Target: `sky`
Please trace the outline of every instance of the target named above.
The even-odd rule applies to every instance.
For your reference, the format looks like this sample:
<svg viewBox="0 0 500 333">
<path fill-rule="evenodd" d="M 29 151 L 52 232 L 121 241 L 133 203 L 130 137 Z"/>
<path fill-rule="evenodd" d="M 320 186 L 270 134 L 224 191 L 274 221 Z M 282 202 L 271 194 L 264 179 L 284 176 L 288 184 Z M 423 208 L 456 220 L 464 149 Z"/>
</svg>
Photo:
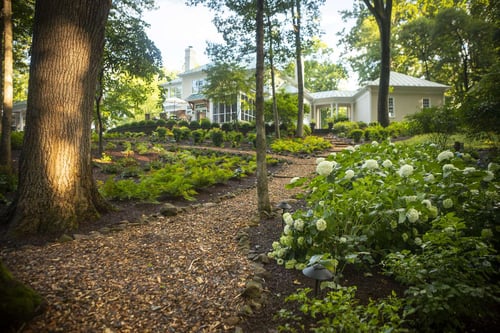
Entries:
<svg viewBox="0 0 500 333">
<path fill-rule="evenodd" d="M 209 10 L 202 6 L 190 7 L 184 4 L 184 0 L 157 0 L 158 9 L 145 14 L 144 20 L 151 25 L 147 32 L 149 37 L 161 51 L 164 65 L 168 70 L 182 71 L 184 62 L 184 50 L 191 45 L 196 50 L 199 63 L 204 64 L 209 61 L 204 53 L 206 46 L 206 41 L 215 42 L 222 42 L 222 38 L 218 33 L 212 22 L 213 15 Z M 338 38 L 335 34 L 346 25 L 341 21 L 339 10 L 352 9 L 354 0 L 327 0 L 321 11 L 322 15 L 321 28 L 325 33 L 321 38 L 329 47 L 336 49 Z M 344 89 L 354 88 L 354 78 L 348 82 L 343 83 Z M 337 62 L 339 53 L 335 52 L 333 62 Z"/>
</svg>

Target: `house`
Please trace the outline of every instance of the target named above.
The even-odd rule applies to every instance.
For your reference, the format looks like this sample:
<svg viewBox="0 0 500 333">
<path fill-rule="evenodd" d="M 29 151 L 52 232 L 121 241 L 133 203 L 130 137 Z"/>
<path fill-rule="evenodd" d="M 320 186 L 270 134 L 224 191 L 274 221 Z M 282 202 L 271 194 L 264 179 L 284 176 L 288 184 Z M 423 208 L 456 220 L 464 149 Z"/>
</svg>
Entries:
<svg viewBox="0 0 500 333">
<path fill-rule="evenodd" d="M 26 100 L 21 102 L 16 102 L 13 104 L 12 115 L 12 130 L 15 131 L 23 131 L 26 123 L 26 116 L 27 104 Z"/>
<path fill-rule="evenodd" d="M 361 121 L 368 123 L 377 121 L 377 105 L 379 86 L 379 79 L 367 83 L 364 87 L 354 91 L 330 91 L 310 93 L 308 101 L 311 106 L 311 120 L 314 120 L 320 128 L 327 117 L 333 117 L 338 115 L 342 115 L 353 121 Z M 438 83 L 413 77 L 403 74 L 395 72 L 390 72 L 390 84 L 388 104 L 390 121 L 403 121 L 406 116 L 414 113 L 424 108 L 443 105 L 445 100 L 445 92 L 451 87 Z"/>
<path fill-rule="evenodd" d="M 247 110 L 241 105 L 249 105 L 241 101 L 247 97 L 241 94 L 234 105 L 213 104 L 202 93 L 202 89 L 206 82 L 206 73 L 207 65 L 201 66 L 195 66 L 196 53 L 191 46 L 185 50 L 185 71 L 179 74 L 178 78 L 162 85 L 166 92 L 166 100 L 163 116 L 168 118 L 172 117 L 193 120 L 208 118 L 212 122 L 221 123 L 235 121 L 251 121 L 255 119 L 254 110 Z M 343 116 L 352 121 L 362 121 L 368 123 L 377 121 L 378 79 L 367 83 L 360 89 L 347 91 L 337 90 L 312 93 L 305 91 L 305 102 L 310 105 L 311 112 L 306 120 L 310 122 L 314 121 L 318 128 L 325 126 L 327 117 Z M 412 114 L 423 108 L 442 105 L 444 101 L 444 95 L 449 86 L 413 77 L 392 71 L 390 77 L 389 112 L 390 121 L 403 121 L 407 115 Z M 291 93 L 297 93 L 297 88 L 295 80 L 281 76 L 277 81 L 278 89 Z M 176 98 L 177 102 L 172 104 L 172 98 Z M 266 94 L 270 94 L 269 88 Z"/>
<path fill-rule="evenodd" d="M 206 118 L 215 123 L 223 123 L 237 121 L 255 121 L 255 113 L 253 108 L 248 108 L 254 103 L 243 103 L 244 99 L 248 101 L 248 97 L 243 94 L 238 94 L 236 103 L 232 105 L 228 105 L 221 103 L 213 103 L 206 98 L 202 93 L 203 86 L 206 84 L 206 71 L 209 65 L 198 66 L 196 60 L 196 53 L 192 47 L 185 48 L 185 59 L 184 72 L 179 74 L 177 78 L 169 82 L 161 84 L 165 91 L 165 101 L 161 117 L 166 118 L 172 118 L 190 120 L 200 120 Z M 173 98 L 177 98 L 177 103 L 172 103 Z M 184 100 L 184 105 L 180 102 Z"/>
</svg>

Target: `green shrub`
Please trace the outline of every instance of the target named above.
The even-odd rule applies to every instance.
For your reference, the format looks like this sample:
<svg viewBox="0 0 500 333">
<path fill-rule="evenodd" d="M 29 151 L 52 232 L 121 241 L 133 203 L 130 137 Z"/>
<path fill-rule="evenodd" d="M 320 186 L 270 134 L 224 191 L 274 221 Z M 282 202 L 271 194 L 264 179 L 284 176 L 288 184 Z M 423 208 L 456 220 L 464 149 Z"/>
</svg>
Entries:
<svg viewBox="0 0 500 333">
<path fill-rule="evenodd" d="M 286 324 L 279 327 L 279 332 L 364 332 L 368 333 L 375 332 L 408 332 L 403 326 L 404 320 L 402 313 L 404 303 L 401 299 L 397 298 L 394 292 L 389 297 L 375 301 L 371 299 L 367 305 L 360 305 L 355 296 L 356 287 L 347 287 L 328 292 L 325 298 L 321 299 L 313 298 L 309 298 L 310 289 L 300 289 L 298 292 L 287 297 L 286 301 L 289 302 L 293 301 L 298 303 L 298 307 L 304 316 L 296 315 L 292 312 L 288 310 L 281 310 L 277 315 L 282 319 L 286 320 Z M 303 323 L 308 323 L 305 328 Z"/>
<path fill-rule="evenodd" d="M 200 128 L 200 123 L 198 121 L 194 120 L 189 123 L 189 127 L 191 130 L 195 130 Z"/>
<path fill-rule="evenodd" d="M 210 137 L 212 141 L 212 142 L 215 146 L 220 147 L 223 145 L 224 139 L 224 133 L 221 129 L 215 128 L 214 128 L 210 130 Z"/>
<path fill-rule="evenodd" d="M 183 119 L 184 120 L 179 120 L 177 124 L 177 126 L 182 127 L 188 127 L 189 129 L 189 123 L 188 121 Z"/>
<path fill-rule="evenodd" d="M 105 146 L 105 150 L 112 150 L 116 149 L 117 145 L 116 147 L 116 144 L 110 141 L 108 141 Z"/>
<path fill-rule="evenodd" d="M 189 139 L 191 132 L 189 128 L 185 126 L 180 127 L 176 126 L 172 130 L 174 138 L 177 143 L 181 142 L 181 141 Z"/>
<path fill-rule="evenodd" d="M 200 144 L 204 142 L 206 132 L 202 128 L 194 130 L 191 133 L 191 135 L 195 144 Z"/>
<path fill-rule="evenodd" d="M 173 120 L 174 119 L 170 119 L 166 121 L 166 123 L 165 127 L 166 127 L 171 130 L 173 129 L 173 127 L 177 125 L 177 121 Z"/>
<path fill-rule="evenodd" d="M 165 139 L 167 134 L 168 129 L 165 127 L 157 127 L 155 132 L 156 132 L 159 139 Z"/>
<path fill-rule="evenodd" d="M 351 130 L 359 128 L 358 123 L 349 121 L 341 121 L 335 123 L 332 130 L 334 134 L 347 133 L 349 133 Z"/>
<path fill-rule="evenodd" d="M 226 136 L 227 136 L 227 140 L 231 142 L 231 146 L 234 147 L 232 148 L 239 147 L 242 141 L 244 136 L 243 135 L 241 132 L 231 131 L 232 132 L 228 132 Z"/>
<path fill-rule="evenodd" d="M 233 130 L 233 124 L 231 123 L 222 123 L 221 128 L 223 131 L 227 133 L 228 132 Z"/>
<path fill-rule="evenodd" d="M 201 129 L 208 130 L 211 128 L 211 123 L 209 119 L 205 118 L 203 118 L 202 120 L 201 118 L 200 125 Z"/>
<path fill-rule="evenodd" d="M 363 137 L 364 131 L 360 129 L 352 129 L 348 134 L 348 138 L 349 138 L 353 139 L 355 143 L 359 143 L 360 142 L 362 137 Z"/>
<path fill-rule="evenodd" d="M 255 125 L 248 122 L 241 122 L 239 128 L 240 131 L 245 135 L 249 132 L 255 128 Z"/>
</svg>

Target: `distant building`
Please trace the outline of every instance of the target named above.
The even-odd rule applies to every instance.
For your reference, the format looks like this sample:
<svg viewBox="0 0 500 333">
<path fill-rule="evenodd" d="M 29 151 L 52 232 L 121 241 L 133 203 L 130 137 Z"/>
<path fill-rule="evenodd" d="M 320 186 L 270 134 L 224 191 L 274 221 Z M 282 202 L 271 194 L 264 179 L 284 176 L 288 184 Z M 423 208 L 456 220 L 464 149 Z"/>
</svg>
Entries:
<svg viewBox="0 0 500 333">
<path fill-rule="evenodd" d="M 242 121 L 251 121 L 255 118 L 253 110 L 242 110 L 241 101 L 246 96 L 240 95 L 236 104 L 230 105 L 213 104 L 202 93 L 202 89 L 206 82 L 206 73 L 207 65 L 192 67 L 197 62 L 193 57 L 197 56 L 192 48 L 188 47 L 185 51 L 185 71 L 174 80 L 162 85 L 166 92 L 166 101 L 176 98 L 186 102 L 184 104 L 167 102 L 164 106 L 164 114 L 168 117 L 184 118 L 189 120 L 207 118 L 212 122 L 221 123 L 237 120 Z M 327 118 L 339 116 L 343 116 L 353 121 L 373 122 L 377 121 L 378 80 L 375 80 L 356 90 L 348 91 L 337 90 L 312 93 L 305 91 L 305 102 L 311 106 L 311 112 L 306 120 L 316 122 L 318 128 L 325 124 Z M 390 77 L 389 110 L 389 121 L 403 121 L 406 115 L 412 114 L 423 108 L 442 105 L 449 86 L 413 77 L 392 71 Z M 281 76 L 277 81 L 277 89 L 283 90 L 289 93 L 297 93 L 297 85 L 293 79 Z M 266 93 L 270 94 L 270 88 Z"/>
</svg>

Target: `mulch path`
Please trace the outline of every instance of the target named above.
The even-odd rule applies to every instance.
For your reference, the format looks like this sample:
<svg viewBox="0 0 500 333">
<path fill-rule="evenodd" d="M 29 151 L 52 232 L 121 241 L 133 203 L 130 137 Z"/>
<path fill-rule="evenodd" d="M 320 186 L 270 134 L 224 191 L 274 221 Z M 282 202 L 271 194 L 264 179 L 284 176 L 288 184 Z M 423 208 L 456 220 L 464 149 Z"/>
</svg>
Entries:
<svg viewBox="0 0 500 333">
<path fill-rule="evenodd" d="M 252 253 L 267 253 L 281 232 L 281 221 L 278 215 L 259 220 L 256 213 L 257 196 L 253 177 L 240 184 L 234 183 L 200 194 L 200 204 L 173 217 L 162 216 L 157 205 L 126 204 L 121 206 L 121 210 L 104 216 L 96 223 L 82 227 L 76 240 L 65 242 L 51 242 L 26 244 L 21 246 L 10 243 L 0 246 L 0 256 L 16 277 L 39 292 L 47 303 L 43 313 L 22 327 L 21 332 L 234 332 L 275 332 L 279 322 L 274 319 L 275 313 L 284 306 L 284 297 L 302 287 L 314 287 L 313 283 L 299 272 L 285 269 L 272 262 L 264 265 L 270 276 L 263 282 L 266 301 L 263 306 L 243 315 L 246 300 L 242 293 L 248 280 L 255 276 L 255 262 L 239 247 L 238 236 L 243 229 L 248 231 Z M 273 206 L 283 200 L 294 197 L 298 190 L 289 190 L 284 188 L 293 176 L 310 176 L 315 170 L 315 158 L 288 158 L 286 162 L 269 177 L 270 198 Z M 358 295 L 363 298 L 385 296 L 396 286 L 385 277 L 376 275 L 367 279 L 359 272 L 346 273 L 346 284 L 358 284 Z M 94 232 L 106 225 L 116 231 L 105 234 Z"/>
</svg>

